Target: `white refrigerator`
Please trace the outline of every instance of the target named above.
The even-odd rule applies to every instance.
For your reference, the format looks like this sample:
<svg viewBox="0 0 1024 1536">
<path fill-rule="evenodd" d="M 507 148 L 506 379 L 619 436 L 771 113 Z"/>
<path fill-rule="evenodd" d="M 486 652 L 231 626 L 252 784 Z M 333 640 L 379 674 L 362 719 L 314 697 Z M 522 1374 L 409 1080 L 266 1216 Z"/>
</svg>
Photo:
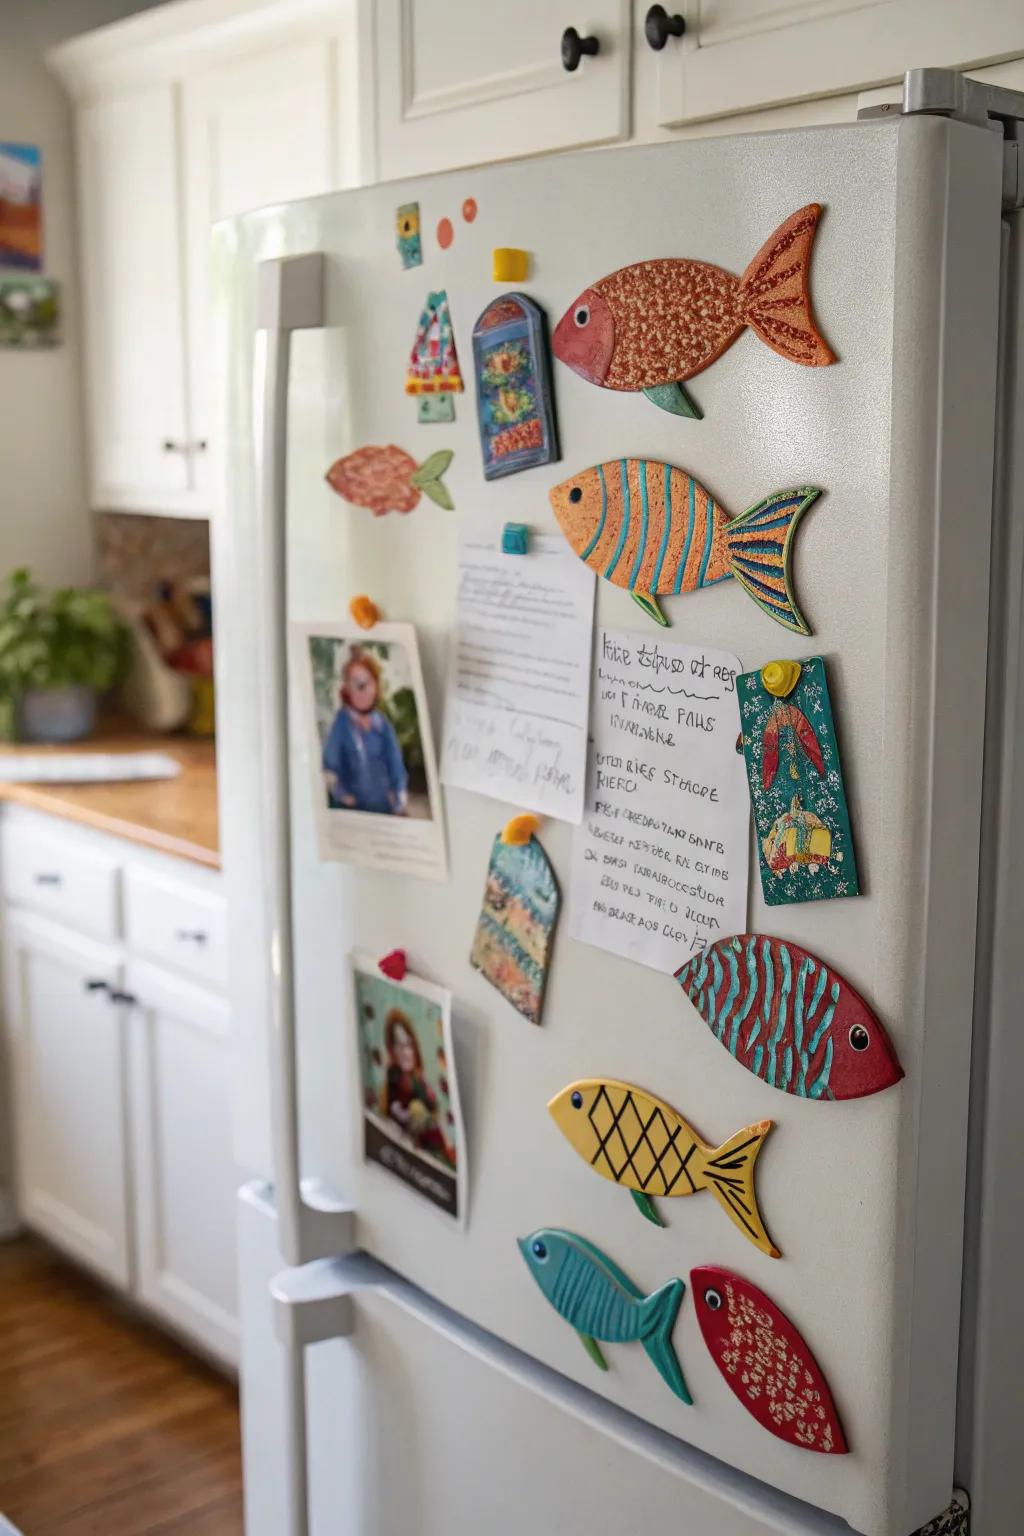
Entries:
<svg viewBox="0 0 1024 1536">
<path fill-rule="evenodd" d="M 607 1535 L 669 1529 L 705 1536 L 908 1536 L 947 1507 L 957 1478 L 971 1491 L 980 1536 L 1019 1533 L 1024 1503 L 1017 1489 L 1024 1364 L 1013 1275 L 1022 1237 L 1016 1104 L 1021 1070 L 1015 745 L 1022 554 L 1018 359 L 1019 187 L 1014 118 L 1024 98 L 976 92 L 945 71 L 908 75 L 904 106 L 854 124 L 539 159 L 353 191 L 253 213 L 217 228 L 213 266 L 228 426 L 224 511 L 216 520 L 218 746 L 236 1033 L 236 1159 L 253 1177 L 240 1194 L 246 1536 Z M 779 656 L 826 658 L 862 884 L 858 898 L 765 907 L 752 851 L 747 930 L 777 935 L 826 958 L 867 998 L 889 1031 L 906 1075 L 896 1088 L 847 1103 L 820 1104 L 776 1092 L 723 1052 L 671 976 L 573 940 L 565 916 L 573 827 L 550 819 L 540 833 L 564 894 L 541 1027 L 526 1023 L 468 962 L 491 840 L 520 806 L 446 788 L 448 878 L 438 883 L 319 859 L 315 843 L 308 733 L 287 649 L 290 624 L 339 621 L 356 593 L 417 630 L 435 739 L 442 740 L 460 526 L 497 537 L 507 520 L 554 532 L 547 490 L 573 471 L 624 454 L 682 465 L 736 510 L 785 485 L 816 485 L 826 492 L 800 532 L 795 576 L 816 624 L 812 640 L 781 631 L 729 584 L 669 603 L 669 638 L 723 648 L 752 670 Z M 530 253 L 524 291 L 555 321 L 592 279 L 648 257 L 691 256 L 739 273 L 783 219 L 809 202 L 824 205 L 811 274 L 814 311 L 839 365 L 795 368 L 748 332 L 690 386 L 704 419 L 666 414 L 639 395 L 600 389 L 553 363 L 561 460 L 487 482 L 482 472 L 471 365 L 473 324 L 502 287 L 490 275 L 494 247 Z M 695 1405 L 674 1398 L 640 1349 L 610 1346 L 602 1374 L 532 1282 L 515 1242 L 540 1227 L 565 1227 L 599 1245 L 647 1292 L 705 1262 L 749 1276 L 795 1321 L 830 1382 L 851 1451 L 818 1456 L 769 1436 L 728 1389 L 703 1345 L 688 1291 L 673 1336 Z M 401 949 L 416 973 L 452 991 L 455 1050 L 469 1156 L 468 1221 L 463 1230 L 362 1159 L 347 954 Z M 767 1263 L 710 1200 L 676 1201 L 662 1231 L 564 1145 L 545 1107 L 566 1082 L 596 1074 L 645 1085 L 721 1136 L 769 1115 L 778 1126 L 758 1174 L 782 1261 Z M 401 445 L 419 463 L 438 446 L 455 450 L 445 477 L 455 505 L 379 517 L 339 499 L 324 481 L 327 466 L 365 443 Z M 445 290 L 466 385 L 452 424 L 421 424 L 403 382 L 424 294 Z M 654 629 L 624 591 L 598 580 L 595 624 L 636 634 Z M 423 234 L 423 264 L 404 271 L 394 244 L 397 207 L 417 201 Z"/>
</svg>

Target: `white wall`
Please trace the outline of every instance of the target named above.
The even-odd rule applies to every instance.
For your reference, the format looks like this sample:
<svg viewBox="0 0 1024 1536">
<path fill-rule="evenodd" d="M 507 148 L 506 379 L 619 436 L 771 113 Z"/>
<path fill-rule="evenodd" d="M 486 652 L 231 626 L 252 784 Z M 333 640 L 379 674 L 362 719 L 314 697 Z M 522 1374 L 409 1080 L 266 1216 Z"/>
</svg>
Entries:
<svg viewBox="0 0 1024 1536">
<path fill-rule="evenodd" d="M 86 503 L 72 145 L 72 113 L 63 89 L 43 64 L 42 49 L 62 39 L 146 7 L 136 0 L 3 0 L 4 45 L 0 48 L 0 139 L 38 144 L 43 156 L 44 271 L 62 284 L 65 320 L 65 342 L 56 349 L 28 353 L 0 348 L 0 581 L 15 565 L 28 564 L 46 583 L 90 581 L 93 571 L 92 525 Z"/>
</svg>

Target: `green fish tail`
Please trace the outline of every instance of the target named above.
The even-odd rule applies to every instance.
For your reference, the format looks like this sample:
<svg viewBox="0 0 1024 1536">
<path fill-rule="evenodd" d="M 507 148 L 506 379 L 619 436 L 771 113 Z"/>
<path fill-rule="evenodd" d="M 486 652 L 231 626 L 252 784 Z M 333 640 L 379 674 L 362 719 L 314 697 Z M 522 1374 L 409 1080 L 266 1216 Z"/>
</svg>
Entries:
<svg viewBox="0 0 1024 1536">
<path fill-rule="evenodd" d="M 650 1197 L 642 1191 L 636 1190 L 630 1190 L 631 1197 L 642 1215 L 649 1221 L 659 1227 L 664 1227 L 665 1225 Z"/>
<path fill-rule="evenodd" d="M 668 627 L 668 623 L 661 610 L 656 597 L 649 593 L 634 591 L 630 594 L 634 602 L 651 618 L 662 627 Z"/>
<path fill-rule="evenodd" d="M 427 458 L 410 476 L 411 485 L 425 494 L 438 505 L 447 510 L 454 510 L 454 504 L 449 491 L 443 482 L 442 477 L 454 455 L 452 450 L 438 450 Z"/>
<path fill-rule="evenodd" d="M 642 1321 L 641 1342 L 653 1365 L 675 1395 L 689 1406 L 693 1402 L 672 1343 L 672 1334 L 685 1290 L 685 1284 L 680 1278 L 673 1278 L 641 1303 Z"/>
</svg>

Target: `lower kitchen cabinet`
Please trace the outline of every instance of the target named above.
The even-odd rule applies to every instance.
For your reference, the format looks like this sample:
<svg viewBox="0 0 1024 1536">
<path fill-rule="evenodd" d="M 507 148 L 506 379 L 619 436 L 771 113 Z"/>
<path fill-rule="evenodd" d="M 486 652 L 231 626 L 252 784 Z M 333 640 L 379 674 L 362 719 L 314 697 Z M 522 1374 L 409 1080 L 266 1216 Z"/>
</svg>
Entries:
<svg viewBox="0 0 1024 1536">
<path fill-rule="evenodd" d="M 19 808 L 4 808 L 0 820 L 0 848 L 8 1098 L 12 1107 L 14 1180 L 21 1220 L 166 1321 L 178 1334 L 231 1366 L 237 1361 L 236 1192 L 239 1181 L 232 1150 L 230 1010 L 223 992 L 220 934 L 225 918 L 217 873 Z"/>
<path fill-rule="evenodd" d="M 124 1031 L 124 1009 L 113 999 L 122 978 L 117 951 L 32 914 L 8 909 L 6 924 L 6 981 L 18 1201 L 23 1219 L 109 1280 L 126 1287 L 130 1278 Z"/>
<path fill-rule="evenodd" d="M 236 1190 L 229 1116 L 229 1010 L 225 1000 L 149 964 L 130 962 L 127 967 L 129 1093 L 138 1293 L 146 1303 L 222 1358 L 236 1358 Z"/>
</svg>

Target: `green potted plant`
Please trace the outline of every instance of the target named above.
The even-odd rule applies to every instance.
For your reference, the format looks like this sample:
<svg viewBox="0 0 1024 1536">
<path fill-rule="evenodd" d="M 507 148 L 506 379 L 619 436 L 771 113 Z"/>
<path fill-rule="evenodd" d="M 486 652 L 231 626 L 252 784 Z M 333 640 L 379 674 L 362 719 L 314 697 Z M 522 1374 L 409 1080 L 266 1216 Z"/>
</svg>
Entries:
<svg viewBox="0 0 1024 1536">
<path fill-rule="evenodd" d="M 13 571 L 0 601 L 0 732 L 9 739 L 43 742 L 73 741 L 88 735 L 95 725 L 97 694 L 109 688 L 117 678 L 125 653 L 125 630 L 108 595 L 99 591 L 62 588 L 46 594 L 24 568 Z"/>
</svg>

